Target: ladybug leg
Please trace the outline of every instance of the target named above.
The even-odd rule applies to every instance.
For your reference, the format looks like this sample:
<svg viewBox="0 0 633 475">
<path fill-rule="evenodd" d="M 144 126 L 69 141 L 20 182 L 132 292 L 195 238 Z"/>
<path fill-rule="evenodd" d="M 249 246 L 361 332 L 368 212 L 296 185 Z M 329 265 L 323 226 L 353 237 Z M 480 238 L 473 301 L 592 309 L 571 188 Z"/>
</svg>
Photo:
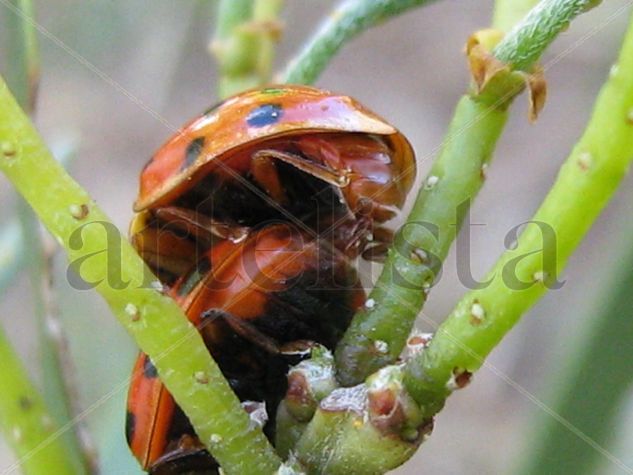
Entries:
<svg viewBox="0 0 633 475">
<path fill-rule="evenodd" d="M 213 241 L 213 237 L 219 237 L 223 239 L 228 239 L 236 243 L 240 242 L 246 238 L 248 234 L 248 228 L 241 226 L 218 221 L 194 210 L 172 206 L 155 209 L 155 214 L 157 218 L 168 223 L 172 226 L 200 238 L 205 238 L 210 241 Z"/>
<path fill-rule="evenodd" d="M 252 324 L 221 309 L 214 308 L 203 312 L 201 316 L 202 326 L 200 329 L 203 333 L 205 325 L 217 319 L 221 319 L 237 334 L 243 338 L 270 353 L 274 354 L 278 354 L 282 353 L 282 348 L 275 339 L 261 332 Z"/>
<path fill-rule="evenodd" d="M 386 258 L 389 248 L 394 239 L 394 235 L 393 231 L 385 227 L 375 227 L 372 234 L 373 239 L 372 240 L 373 245 L 366 248 L 361 255 L 366 260 L 374 262 L 383 262 Z"/>
<path fill-rule="evenodd" d="M 280 180 L 279 175 L 272 157 L 258 152 L 252 157 L 251 168 L 251 173 L 255 181 L 262 186 L 266 193 L 276 202 L 282 205 L 287 204 L 288 199 Z"/>
<path fill-rule="evenodd" d="M 203 445 L 198 438 L 189 434 L 184 434 L 175 443 L 175 447 L 169 447 L 165 454 L 155 461 L 148 470 L 149 475 L 171 475 L 185 473 L 208 474 L 217 474 L 219 473 L 217 464 Z"/>
<path fill-rule="evenodd" d="M 267 149 L 256 152 L 253 156 L 254 161 L 260 157 L 265 157 L 269 159 L 275 159 L 289 164 L 304 172 L 322 180 L 338 188 L 346 187 L 350 182 L 350 176 L 345 172 L 336 172 L 317 163 L 306 159 L 299 155 L 294 154 L 277 150 Z"/>
<path fill-rule="evenodd" d="M 191 241 L 168 230 L 161 228 L 150 212 L 141 212 L 135 216 L 130 226 L 130 238 L 133 246 L 164 284 L 172 284 L 178 276 L 184 273 L 195 264 L 196 247 Z"/>
</svg>

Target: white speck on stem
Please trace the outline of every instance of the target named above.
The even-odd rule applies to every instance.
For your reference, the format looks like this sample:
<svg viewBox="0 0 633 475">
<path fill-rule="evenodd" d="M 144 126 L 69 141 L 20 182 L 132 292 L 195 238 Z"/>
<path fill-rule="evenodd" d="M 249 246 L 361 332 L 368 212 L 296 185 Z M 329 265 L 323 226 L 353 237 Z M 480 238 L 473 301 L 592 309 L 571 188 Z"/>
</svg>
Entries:
<svg viewBox="0 0 633 475">
<path fill-rule="evenodd" d="M 439 177 L 434 175 L 432 175 L 427 178 L 424 187 L 426 190 L 430 190 L 434 188 L 437 184 L 439 181 Z"/>
<path fill-rule="evenodd" d="M 367 309 L 371 309 L 374 308 L 376 303 L 374 299 L 371 298 L 366 300 L 364 305 Z"/>
<path fill-rule="evenodd" d="M 583 171 L 587 170 L 592 166 L 593 162 L 593 158 L 590 152 L 583 152 L 579 155 L 578 160 L 578 164 Z"/>
<path fill-rule="evenodd" d="M 381 340 L 377 340 L 373 343 L 375 348 L 379 353 L 384 354 L 388 353 L 389 349 L 389 346 L 387 342 Z"/>
<path fill-rule="evenodd" d="M 200 384 L 207 384 L 209 383 L 209 379 L 205 373 L 204 371 L 197 371 L 194 375 L 195 380 Z"/>
<path fill-rule="evenodd" d="M 124 311 L 131 317 L 132 321 L 138 321 L 140 318 L 140 313 L 137 307 L 132 303 L 128 303 L 125 307 Z"/>
<path fill-rule="evenodd" d="M 155 290 L 159 292 L 163 292 L 164 288 L 163 284 L 159 281 L 154 281 L 150 283 L 150 287 Z"/>
<path fill-rule="evenodd" d="M 433 337 L 434 333 L 425 333 L 414 331 L 409 337 L 407 341 L 407 345 L 414 348 L 421 347 L 425 347 L 429 344 Z"/>
<path fill-rule="evenodd" d="M 221 443 L 223 439 L 221 435 L 217 434 L 212 434 L 210 438 L 211 443 L 213 444 L 217 444 Z"/>
<path fill-rule="evenodd" d="M 47 415 L 46 414 L 42 416 L 41 422 L 44 429 L 48 430 L 52 430 L 54 426 L 53 423 L 52 419 Z"/>
<path fill-rule="evenodd" d="M 474 302 L 471 307 L 471 317 L 475 320 L 479 322 L 483 321 L 485 317 L 485 311 L 482 305 L 478 302 Z"/>
<path fill-rule="evenodd" d="M 89 213 L 89 209 L 87 205 L 83 204 L 74 204 L 69 206 L 69 211 L 70 213 L 73 217 L 74 218 L 78 220 L 84 219 L 88 214 Z"/>
<path fill-rule="evenodd" d="M 619 65 L 616 63 L 614 63 L 611 67 L 609 72 L 609 76 L 612 78 L 616 76 L 618 74 L 619 70 Z"/>
<path fill-rule="evenodd" d="M 485 179 L 486 177 L 486 173 L 488 168 L 488 164 L 487 163 L 483 163 L 481 166 L 480 170 L 481 174 L 481 177 Z"/>
<path fill-rule="evenodd" d="M 14 427 L 12 430 L 12 436 L 15 441 L 19 443 L 20 442 L 21 442 L 23 437 L 23 433 L 21 429 L 18 427 Z"/>
<path fill-rule="evenodd" d="M 0 145 L 0 150 L 2 154 L 5 158 L 11 158 L 15 156 L 16 154 L 16 150 L 15 145 L 11 142 L 7 141 L 3 141 Z"/>
<path fill-rule="evenodd" d="M 428 260 L 428 256 L 427 252 L 422 249 L 417 248 L 412 251 L 412 255 L 411 257 L 415 260 L 419 261 L 420 264 L 426 264 Z"/>
<path fill-rule="evenodd" d="M 533 273 L 533 280 L 536 282 L 544 282 L 544 281 L 546 277 L 546 273 L 544 271 L 540 270 Z"/>
</svg>

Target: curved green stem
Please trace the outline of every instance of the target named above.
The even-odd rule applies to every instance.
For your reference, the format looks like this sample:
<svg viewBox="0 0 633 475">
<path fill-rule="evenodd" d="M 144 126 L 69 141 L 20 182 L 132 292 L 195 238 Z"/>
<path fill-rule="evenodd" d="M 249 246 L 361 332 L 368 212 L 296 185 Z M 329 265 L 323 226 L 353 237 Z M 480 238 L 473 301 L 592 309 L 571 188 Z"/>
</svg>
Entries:
<svg viewBox="0 0 633 475">
<path fill-rule="evenodd" d="M 396 360 L 400 354 L 416 318 L 426 299 L 426 295 L 439 272 L 473 199 L 477 196 L 485 177 L 485 169 L 492 157 L 496 143 L 505 125 L 508 107 L 523 85 L 510 78 L 490 84 L 482 94 L 473 93 L 462 97 L 458 104 L 441 151 L 417 196 L 414 206 L 398 235 L 380 276 L 368 298 L 375 304 L 357 313 L 336 351 L 340 381 L 345 385 L 357 384 L 379 368 Z M 561 30 L 563 23 L 583 11 L 579 4 L 587 8 L 592 2 L 588 0 L 543 0 L 501 41 L 494 51 L 503 53 L 505 58 L 514 58 L 522 51 L 543 51 L 545 44 L 531 45 L 533 38 L 547 38 L 548 45 Z M 385 352 L 376 352 L 378 346 L 389 349 Z M 548 15 L 554 15 L 559 21 L 552 20 Z M 559 25 L 555 32 L 552 25 Z M 532 54 L 532 62 L 538 58 Z"/>
<path fill-rule="evenodd" d="M 172 299 L 156 291 L 157 282 L 138 255 L 86 193 L 51 156 L 43 142 L 8 90 L 5 83 L 0 81 L 0 169 L 29 203 L 47 228 L 68 253 L 72 268 L 81 278 L 78 284 L 96 289 L 107 302 L 118 320 L 134 338 L 141 349 L 151 357 L 164 384 L 187 415 L 200 438 L 228 474 L 265 474 L 273 472 L 281 462 L 260 429 L 254 427 L 207 350 L 199 334 Z"/>
<path fill-rule="evenodd" d="M 439 329 L 429 347 L 407 365 L 406 385 L 418 402 L 427 405 L 431 414 L 440 409 L 449 391 L 447 384 L 456 372 L 468 371 L 472 373 L 482 365 L 484 359 L 518 320 L 548 289 L 559 285 L 556 279 L 575 249 L 620 183 L 631 163 L 633 144 L 633 25 L 626 35 L 617 65 L 599 95 L 590 121 L 583 135 L 561 168 L 558 178 L 539 209 L 519 237 L 516 248 L 506 251 L 487 275 L 488 286 L 469 292 L 459 303 Z"/>
<path fill-rule="evenodd" d="M 323 23 L 319 29 L 295 59 L 291 61 L 282 76 L 285 83 L 309 84 L 313 83 L 344 44 L 365 30 L 393 16 L 399 15 L 412 8 L 428 3 L 432 0 L 346 0 L 330 14 L 328 20 Z"/>
<path fill-rule="evenodd" d="M 528 70 L 540 57 L 544 51 L 558 35 L 562 31 L 568 28 L 570 23 L 575 17 L 600 3 L 600 0 L 543 0 L 532 9 L 521 22 L 515 25 L 508 33 L 500 44 L 494 49 L 493 53 L 497 59 L 512 66 L 516 70 Z"/>
<path fill-rule="evenodd" d="M 9 471 L 19 466 L 25 475 L 47 475 L 53 473 L 63 475 L 76 475 L 71 456 L 46 408 L 44 401 L 26 375 L 26 371 L 3 332 L 0 330 L 0 380 L 2 380 L 2 389 L 0 393 L 0 428 L 7 442 L 12 448 L 18 459 L 14 467 L 8 467 Z"/>
<path fill-rule="evenodd" d="M 218 9 L 217 24 L 215 37 L 211 44 L 211 49 L 216 58 L 220 70 L 219 87 L 219 93 L 220 97 L 226 97 L 246 89 L 252 88 L 270 81 L 272 65 L 274 58 L 274 46 L 281 31 L 281 27 L 277 18 L 283 6 L 283 0 L 221 0 Z"/>
</svg>

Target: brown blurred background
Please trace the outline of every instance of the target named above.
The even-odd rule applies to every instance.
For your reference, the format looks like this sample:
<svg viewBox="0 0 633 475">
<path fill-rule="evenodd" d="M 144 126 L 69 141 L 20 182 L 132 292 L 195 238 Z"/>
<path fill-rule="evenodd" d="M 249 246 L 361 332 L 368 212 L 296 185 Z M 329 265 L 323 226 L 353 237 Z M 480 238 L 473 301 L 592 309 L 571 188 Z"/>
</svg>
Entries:
<svg viewBox="0 0 633 475">
<path fill-rule="evenodd" d="M 126 229 L 137 188 L 138 172 L 151 153 L 172 133 L 148 109 L 178 127 L 215 101 L 215 67 L 206 50 L 213 23 L 212 2 L 150 0 L 128 1 L 49 0 L 36 2 L 38 21 L 47 33 L 40 36 L 43 66 L 37 118 L 38 127 L 54 148 L 77 143 L 77 156 L 70 170 L 122 230 Z M 531 421 L 543 410 L 533 398 L 547 402 L 548 379 L 560 369 L 561 359 L 604 287 L 600 286 L 618 257 L 617 249 L 633 196 L 629 177 L 564 272 L 565 285 L 545 297 L 491 355 L 488 368 L 481 369 L 468 389 L 455 394 L 438 418 L 433 436 L 409 463 L 394 474 L 510 474 L 529 442 Z M 525 96 L 518 100 L 489 172 L 486 185 L 472 211 L 472 222 L 485 224 L 472 231 L 472 267 L 474 277 L 482 276 L 503 250 L 504 235 L 514 226 L 530 218 L 554 180 L 557 169 L 584 128 L 595 96 L 615 57 L 631 11 L 624 0 L 612 0 L 572 24 L 543 58 L 550 94 L 544 112 L 536 125 L 528 125 Z M 316 84 L 352 95 L 397 125 L 411 139 L 419 158 L 419 178 L 424 176 L 439 148 L 454 106 L 468 83 L 462 45 L 471 32 L 490 24 L 492 1 L 444 0 L 395 19 L 368 32 L 345 47 Z M 96 294 L 71 290 L 65 280 L 65 259 L 59 258 L 56 269 L 56 285 L 79 376 L 82 407 L 89 409 L 86 419 L 100 449 L 105 474 L 140 474 L 127 451 L 123 435 L 125 384 L 136 351 Z M 38 379 L 38 351 L 26 278 L 21 276 L 0 302 L 0 320 Z M 286 28 L 277 60 L 281 68 L 335 3 L 329 0 L 288 0 L 284 18 Z M 418 327 L 429 331 L 428 321 L 441 322 L 465 290 L 457 280 L 453 255 L 446 263 L 440 284 L 434 289 Z M 633 397 L 621 410 L 621 426 L 612 428 L 619 438 L 613 454 L 633 467 Z M 0 178 L 1 219 L 9 219 L 14 201 L 9 184 Z M 12 463 L 13 457 L 0 441 L 0 471 Z M 598 474 L 628 473 L 605 459 Z M 11 14 L 0 4 L 1 16 Z M 68 52 L 84 57 L 85 64 Z"/>
</svg>

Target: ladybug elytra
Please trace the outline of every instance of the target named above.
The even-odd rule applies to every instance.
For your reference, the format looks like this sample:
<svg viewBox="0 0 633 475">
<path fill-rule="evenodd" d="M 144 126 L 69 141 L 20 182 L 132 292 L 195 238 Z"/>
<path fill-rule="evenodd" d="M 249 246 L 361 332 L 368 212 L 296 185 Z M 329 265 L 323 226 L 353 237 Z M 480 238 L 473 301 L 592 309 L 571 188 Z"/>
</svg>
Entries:
<svg viewBox="0 0 633 475">
<path fill-rule="evenodd" d="M 358 255 L 371 259 L 387 246 L 391 235 L 382 224 L 395 216 L 403 204 L 415 176 L 415 158 L 410 144 L 398 130 L 351 98 L 304 86 L 282 85 L 245 92 L 227 100 L 188 124 L 159 149 L 140 174 L 140 190 L 130 231 L 133 244 L 201 333 L 209 350 L 241 400 L 264 402 L 271 415 L 286 391 L 286 374 L 290 365 L 298 362 L 297 350 L 314 342 L 333 349 L 365 297 L 352 260 Z M 128 401 L 127 442 L 143 467 L 152 474 L 216 473 L 216 463 L 200 443 L 187 419 L 157 377 L 149 358 L 141 353 L 133 372 Z M 272 436 L 273 420 L 264 429 Z"/>
</svg>

